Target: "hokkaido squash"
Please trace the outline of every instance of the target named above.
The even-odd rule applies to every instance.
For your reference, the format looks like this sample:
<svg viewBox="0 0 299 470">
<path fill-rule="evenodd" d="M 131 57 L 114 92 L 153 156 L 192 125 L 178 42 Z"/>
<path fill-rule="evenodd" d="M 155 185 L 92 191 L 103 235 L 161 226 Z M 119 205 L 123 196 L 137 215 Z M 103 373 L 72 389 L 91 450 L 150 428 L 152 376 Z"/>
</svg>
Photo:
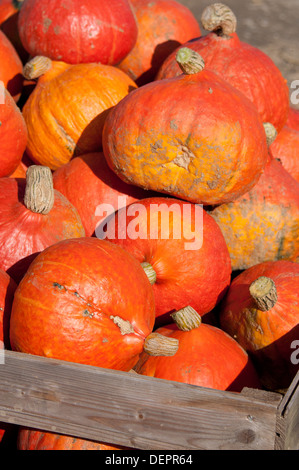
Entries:
<svg viewBox="0 0 299 470">
<path fill-rule="evenodd" d="M 195 310 L 189 306 L 172 313 L 174 322 L 157 329 L 156 332 L 167 337 L 176 338 L 179 342 L 178 352 L 173 357 L 150 357 L 144 352 L 134 369 L 138 374 L 215 389 L 241 392 L 243 387 L 262 388 L 251 360 L 241 346 L 230 336 L 222 330 L 215 326 L 202 323 L 201 318 Z"/>
<path fill-rule="evenodd" d="M 221 307 L 220 316 L 221 328 L 231 335 L 252 356 L 261 380 L 264 386 L 269 389 L 286 389 L 298 370 L 298 364 L 291 358 L 294 351 L 294 342 L 298 341 L 299 330 L 298 313 L 299 265 L 293 262 L 285 260 L 261 263 L 244 271 L 233 280 Z"/>
<path fill-rule="evenodd" d="M 216 3 L 207 6 L 202 13 L 201 22 L 203 27 L 209 33 L 186 43 L 183 45 L 197 52 L 203 57 L 208 70 L 212 70 L 244 94 L 257 108 L 263 122 L 270 122 L 279 132 L 285 124 L 289 110 L 289 91 L 286 80 L 279 69 L 268 55 L 256 47 L 240 40 L 236 32 L 237 20 L 232 10 L 227 5 Z M 180 74 L 180 70 L 176 62 L 175 57 L 177 51 L 173 51 L 166 59 L 162 65 L 157 75 L 157 79 L 169 78 Z"/>
<path fill-rule="evenodd" d="M 299 183 L 299 126 L 297 130 L 285 125 L 281 131 L 278 134 L 276 138 L 270 147 L 270 151 L 273 157 L 279 160 L 285 169 L 293 176 L 295 180 Z"/>
<path fill-rule="evenodd" d="M 23 65 L 19 56 L 13 45 L 4 33 L 0 29 L 0 79 L 3 83 L 16 102 L 17 102 L 20 97 L 22 91 L 23 83 L 23 78 L 22 73 Z"/>
<path fill-rule="evenodd" d="M 46 0 L 25 0 L 22 6 L 19 15 L 18 27 L 21 40 L 24 47 L 32 56 L 44 55 L 52 59 L 74 64 L 97 62 L 112 65 L 116 64 L 126 56 L 135 44 L 137 37 L 137 24 L 129 2 L 125 0 L 69 0 L 50 2 Z"/>
<path fill-rule="evenodd" d="M 224 204 L 209 210 L 209 214 L 215 219 L 223 234 L 230 254 L 233 271 L 246 269 L 256 264 L 266 261 L 275 261 L 281 259 L 295 259 L 299 254 L 299 184 L 284 168 L 279 161 L 271 157 L 269 152 L 269 160 L 257 184 L 248 192 L 230 203 Z M 274 140 L 276 135 L 275 129 L 270 125 L 268 129 L 270 149 L 273 144 L 270 135 L 271 131 Z"/>
<path fill-rule="evenodd" d="M 49 59 L 37 57 L 24 66 L 26 78 L 40 77 L 36 86 L 30 95 L 23 108 L 23 114 L 28 130 L 27 155 L 36 163 L 47 166 L 54 170 L 67 163 L 72 157 L 87 153 L 100 151 L 102 143 L 102 130 L 104 122 L 112 107 L 132 90 L 136 88 L 136 84 L 123 72 L 116 67 L 95 63 L 72 65 L 61 62 L 54 62 Z"/>
<path fill-rule="evenodd" d="M 225 241 L 220 229 L 211 216 L 204 211 L 201 206 L 173 198 L 159 197 L 150 197 L 131 204 L 117 212 L 114 217 L 109 218 L 102 236 L 108 240 L 121 246 L 134 256 L 143 266 L 151 282 L 155 298 L 156 312 L 156 326 L 171 322 L 170 313 L 190 304 L 203 318 L 205 322 L 212 319 L 210 313 L 215 306 L 223 297 L 230 283 L 231 265 L 229 254 Z"/>
<path fill-rule="evenodd" d="M 35 451 L 49 451 L 51 450 L 56 451 L 60 450 L 65 451 L 75 450 L 84 451 L 89 451 L 94 450 L 98 451 L 105 450 L 103 451 L 114 450 L 124 450 L 127 448 L 114 446 L 109 444 L 64 435 L 25 427 L 20 427 L 17 437 L 17 450 L 26 451 L 24 450 Z"/>
<path fill-rule="evenodd" d="M 33 258 L 46 247 L 62 239 L 80 237 L 85 235 L 81 220 L 77 211 L 71 203 L 61 194 L 53 188 L 52 175 L 49 168 L 32 165 L 27 170 L 26 179 L 2 178 L 0 180 L 0 268 L 7 271 L 18 283 L 24 274 Z"/>
<path fill-rule="evenodd" d="M 9 92 L 5 89 L 3 89 L 0 94 L 0 98 L 4 100 L 0 105 L 0 137 L 1 135 L 0 144 L 0 178 L 3 177 L 8 176 L 13 173 L 20 163 L 27 144 L 27 129 L 25 121 L 21 112 Z"/>
<path fill-rule="evenodd" d="M 136 44 L 129 53 L 117 66 L 125 72 L 140 86 L 153 80 L 163 62 L 169 54 L 181 44 L 201 34 L 198 22 L 189 8 L 175 0 L 130 0 L 136 17 L 138 28 L 138 34 Z"/>
<path fill-rule="evenodd" d="M 250 189 L 258 180 L 267 160 L 268 151 L 264 129 L 257 110 L 244 95 L 212 72 L 205 69 L 203 59 L 189 48 L 181 48 L 176 57 L 183 70 L 181 75 L 172 79 L 154 81 L 136 89 L 117 104 L 110 112 L 105 122 L 103 132 L 103 150 L 109 166 L 125 182 L 163 193 L 192 202 L 207 205 L 219 204 L 233 200 Z"/>
<path fill-rule="evenodd" d="M 161 354 L 175 354 L 179 343 L 175 340 L 168 340 L 152 332 L 155 318 L 155 306 L 152 288 L 139 262 L 122 248 L 105 240 L 100 240 L 94 237 L 83 237 L 75 239 L 61 241 L 47 248 L 35 258 L 17 289 L 14 298 L 10 323 L 10 339 L 12 349 L 21 352 L 107 368 L 128 371 L 134 366 L 143 350 Z"/>
<path fill-rule="evenodd" d="M 73 158 L 70 162 L 57 169 L 53 174 L 53 182 L 54 188 L 60 192 L 77 208 L 85 230 L 86 236 L 94 236 L 98 226 L 101 226 L 106 218 L 116 210 L 133 202 L 146 197 L 148 192 L 145 191 L 135 186 L 126 184 L 109 168 L 102 152 L 90 153 Z"/>
</svg>

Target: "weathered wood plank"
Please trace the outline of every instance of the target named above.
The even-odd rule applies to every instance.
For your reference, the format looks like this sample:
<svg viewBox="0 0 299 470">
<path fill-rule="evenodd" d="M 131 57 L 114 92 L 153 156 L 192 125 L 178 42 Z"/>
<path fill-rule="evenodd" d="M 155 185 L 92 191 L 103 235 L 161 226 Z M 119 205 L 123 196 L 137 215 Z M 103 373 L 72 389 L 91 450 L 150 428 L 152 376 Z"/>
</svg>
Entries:
<svg viewBox="0 0 299 470">
<path fill-rule="evenodd" d="M 158 450 L 203 449 L 274 449 L 277 406 L 277 401 L 272 399 L 268 402 L 259 397 L 258 392 L 252 396 L 215 390 L 133 374 L 77 364 L 8 351 L 6 351 L 4 364 L 0 365 L 0 421 L 8 422 L 100 441 L 108 442 L 133 448 Z"/>
<path fill-rule="evenodd" d="M 299 450 L 299 370 L 278 407 L 277 428 L 277 432 L 279 439 L 277 442 L 276 447 L 282 450 Z"/>
</svg>

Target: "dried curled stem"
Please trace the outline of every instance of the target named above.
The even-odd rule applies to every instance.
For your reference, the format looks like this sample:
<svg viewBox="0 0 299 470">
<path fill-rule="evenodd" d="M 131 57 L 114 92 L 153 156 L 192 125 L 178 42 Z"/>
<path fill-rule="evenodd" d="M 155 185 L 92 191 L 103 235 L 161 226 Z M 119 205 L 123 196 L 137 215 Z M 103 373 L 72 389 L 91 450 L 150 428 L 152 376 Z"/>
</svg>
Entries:
<svg viewBox="0 0 299 470">
<path fill-rule="evenodd" d="M 200 55 L 200 54 L 193 50 L 187 47 L 183 47 L 178 50 L 176 56 L 176 60 L 182 71 L 187 75 L 195 74 L 201 72 L 204 68 L 205 64 L 204 60 Z"/>
<path fill-rule="evenodd" d="M 263 276 L 261 276 L 250 285 L 249 290 L 251 295 L 255 302 L 258 309 L 265 312 L 271 310 L 277 302 L 277 292 L 276 287 L 274 281 L 270 278 Z"/>
<path fill-rule="evenodd" d="M 151 356 L 172 356 L 178 351 L 179 342 L 177 339 L 162 335 L 158 333 L 154 332 L 147 336 L 145 340 L 144 347 L 144 351 Z"/>
<path fill-rule="evenodd" d="M 153 267 L 150 263 L 146 262 L 142 262 L 141 265 L 145 272 L 151 285 L 155 284 L 157 277 L 156 273 Z"/>
<path fill-rule="evenodd" d="M 52 173 L 49 167 L 44 166 L 36 165 L 32 165 L 28 167 L 26 174 L 26 183 L 24 199 L 24 203 L 27 208 L 33 212 L 43 214 L 48 214 L 51 210 L 54 204 L 54 193 Z"/>
<path fill-rule="evenodd" d="M 236 17 L 232 10 L 226 5 L 221 3 L 214 3 L 214 4 L 207 6 L 204 10 L 201 17 L 201 22 L 205 30 L 214 32 L 220 36 L 225 38 L 229 38 L 236 30 L 237 22 Z"/>
<path fill-rule="evenodd" d="M 36 79 L 45 74 L 47 71 L 51 69 L 52 65 L 52 60 L 47 57 L 43 56 L 37 56 L 27 62 L 23 68 L 23 75 L 25 79 L 30 80 Z"/>
<path fill-rule="evenodd" d="M 171 314 L 171 316 L 178 327 L 181 331 L 189 331 L 198 327 L 201 323 L 201 318 L 199 314 L 190 306 L 181 309 Z"/>
</svg>

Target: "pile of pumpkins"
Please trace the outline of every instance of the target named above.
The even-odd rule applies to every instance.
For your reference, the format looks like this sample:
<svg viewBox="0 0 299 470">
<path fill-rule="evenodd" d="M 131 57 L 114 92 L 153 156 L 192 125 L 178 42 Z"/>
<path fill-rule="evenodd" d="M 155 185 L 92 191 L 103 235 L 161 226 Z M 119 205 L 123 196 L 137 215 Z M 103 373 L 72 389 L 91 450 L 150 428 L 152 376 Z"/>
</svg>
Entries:
<svg viewBox="0 0 299 470">
<path fill-rule="evenodd" d="M 236 16 L 225 4 L 213 3 L 204 9 L 199 22 L 187 7 L 174 0 L 65 0 L 60 4 L 43 0 L 0 0 L 0 80 L 4 83 L 1 91 L 0 124 L 0 347 L 25 353 L 152 376 L 215 389 L 240 392 L 244 386 L 282 392 L 288 388 L 298 369 L 298 361 L 291 359 L 299 337 L 299 112 L 290 105 L 288 86 L 279 69 L 265 53 L 238 38 Z M 93 442 L 21 427 L 16 440 L 19 449 L 122 449 L 111 444 Z M 10 439 L 11 427 L 0 422 L 0 442 Z"/>
</svg>

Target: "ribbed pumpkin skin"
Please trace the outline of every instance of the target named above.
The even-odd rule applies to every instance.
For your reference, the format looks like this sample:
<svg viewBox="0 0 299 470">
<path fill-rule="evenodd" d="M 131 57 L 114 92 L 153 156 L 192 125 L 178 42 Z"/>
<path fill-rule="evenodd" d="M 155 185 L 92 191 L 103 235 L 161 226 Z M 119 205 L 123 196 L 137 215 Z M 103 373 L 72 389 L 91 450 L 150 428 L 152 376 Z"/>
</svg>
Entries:
<svg viewBox="0 0 299 470">
<path fill-rule="evenodd" d="M 126 184 L 109 168 L 102 152 L 82 155 L 73 159 L 68 163 L 57 169 L 53 175 L 53 180 L 54 188 L 60 192 L 76 207 L 78 211 L 85 229 L 86 236 L 91 236 L 95 234 L 96 227 L 101 224 L 108 215 L 101 204 L 109 204 L 115 210 L 147 196 L 147 192 L 135 186 Z"/>
<path fill-rule="evenodd" d="M 293 176 L 295 180 L 299 183 L 299 126 L 297 130 L 292 128 L 288 126 L 284 126 L 282 130 L 278 134 L 274 142 L 271 144 L 270 149 L 272 156 L 280 161 L 285 169 Z"/>
<path fill-rule="evenodd" d="M 81 220 L 77 211 L 67 199 L 57 191 L 55 191 L 55 201 L 52 210 L 47 214 L 39 214 L 27 209 L 23 202 L 25 187 L 25 179 L 1 178 L 0 184 L 0 268 L 8 272 L 15 280 L 19 281 L 28 267 L 35 254 L 60 240 L 85 236 L 84 230 Z"/>
<path fill-rule="evenodd" d="M 151 264 L 157 275 L 156 282 L 152 285 L 155 297 L 156 311 L 156 318 L 163 323 L 170 321 L 169 312 L 191 305 L 201 316 L 210 312 L 224 295 L 230 283 L 231 265 L 228 250 L 223 236 L 219 228 L 212 218 L 199 206 L 176 199 L 160 197 L 151 197 L 131 204 L 117 213 L 108 221 L 105 235 L 108 240 L 121 246 L 134 256 L 140 263 L 147 262 Z M 135 235 L 134 224 L 138 224 Z"/>
<path fill-rule="evenodd" d="M 289 128 L 299 131 L 299 110 L 294 108 L 291 106 L 289 110 L 289 112 L 286 124 Z"/>
<path fill-rule="evenodd" d="M 231 335 L 253 357 L 262 381 L 269 388 L 284 388 L 289 386 L 290 382 L 298 370 L 298 365 L 292 364 L 291 357 L 293 350 L 291 345 L 294 340 L 298 340 L 299 331 L 298 312 L 299 265 L 290 261 L 280 260 L 281 261 L 261 263 L 244 271 L 233 280 L 221 308 L 220 315 L 221 328 Z M 258 309 L 249 292 L 249 286 L 260 276 L 270 277 L 275 282 L 277 293 L 277 302 L 267 313 Z"/>
<path fill-rule="evenodd" d="M 246 269 L 258 263 L 266 261 L 275 261 L 281 259 L 292 259 L 299 255 L 299 184 L 282 166 L 277 160 L 273 159 L 268 162 L 262 175 L 257 183 L 250 191 L 231 203 L 220 205 L 209 212 L 219 226 L 225 238 L 230 255 L 233 270 L 239 270 Z"/>
<path fill-rule="evenodd" d="M 23 84 L 23 79 L 22 72 L 23 66 L 20 58 L 18 54 L 13 45 L 4 33 L 0 29 L 0 79 L 4 84 L 4 85 L 13 97 L 15 101 L 18 101 L 22 90 Z"/>
<path fill-rule="evenodd" d="M 54 60 L 61 60 L 68 63 L 76 64 L 81 63 L 100 62 L 104 64 L 114 65 L 124 58 L 135 44 L 137 36 L 137 25 L 130 4 L 127 0 L 112 0 L 108 2 L 104 0 L 66 0 L 62 2 L 58 0 L 26 0 L 22 6 L 19 16 L 19 34 L 24 47 L 32 56 L 39 55 L 44 55 Z"/>
<path fill-rule="evenodd" d="M 72 450 L 98 450 L 96 451 L 105 450 L 121 450 L 126 448 L 114 446 L 107 444 L 84 439 L 47 432 L 21 427 L 17 437 L 17 450 L 28 450 L 32 451 L 35 450 L 39 451 L 46 450 L 63 450 L 67 451 Z"/>
<path fill-rule="evenodd" d="M 17 289 L 14 298 L 10 326 L 10 335 L 11 347 L 18 351 L 74 362 L 121 370 L 130 370 L 136 363 L 144 345 L 144 340 L 153 330 L 155 311 L 153 292 L 146 276 L 139 263 L 128 253 L 120 247 L 103 240 L 84 238 L 63 241 L 49 247 L 36 257 Z M 134 333 L 122 334 L 120 328 L 110 317 L 116 316 L 129 321 L 134 329 Z"/>
<path fill-rule="evenodd" d="M 196 19 L 190 10 L 184 5 L 174 0 L 130 0 L 136 17 L 138 28 L 138 34 L 136 44 L 126 57 L 117 66 L 125 72 L 140 86 L 153 80 L 163 62 L 169 54 L 181 44 L 201 34 L 200 27 Z"/>
<path fill-rule="evenodd" d="M 279 133 L 286 122 L 289 108 L 289 93 L 287 82 L 282 75 L 280 71 L 269 57 L 259 49 L 239 40 L 237 34 L 233 33 L 228 39 L 220 37 L 216 34 L 212 32 L 206 35 L 188 42 L 184 45 L 196 51 L 203 57 L 207 69 L 215 72 L 233 86 L 242 92 L 257 108 L 263 122 L 271 122 Z M 181 73 L 175 58 L 176 51 L 174 51 L 167 58 L 162 65 L 155 79 L 161 79 L 174 77 Z"/>
<path fill-rule="evenodd" d="M 1 133 L 0 146 L 0 178 L 2 177 L 9 176 L 17 167 L 21 161 L 27 142 L 27 130 L 25 121 L 20 110 L 15 103 L 12 97 L 8 91 L 4 89 L 4 102 L 0 106 L 0 120 L 1 124 L 0 129 Z"/>
<path fill-rule="evenodd" d="M 160 357 L 148 356 L 144 352 L 134 370 L 139 374 L 174 381 L 221 390 L 240 392 L 243 387 L 261 388 L 257 374 L 247 354 L 233 338 L 217 327 L 202 323 L 199 327 L 189 331 L 180 331 L 174 323 L 157 329 L 156 332 L 179 340 L 179 349 L 173 357 Z"/>
<path fill-rule="evenodd" d="M 257 181 L 266 163 L 268 152 L 263 125 L 255 108 L 243 95 L 212 72 L 205 70 L 191 75 L 182 74 L 176 78 L 151 82 L 130 93 L 111 110 L 105 122 L 103 132 L 103 150 L 109 166 L 124 181 L 145 188 L 168 194 L 192 202 L 208 205 L 218 204 L 233 200 L 250 189 Z"/>
<path fill-rule="evenodd" d="M 97 152 L 101 149 L 102 139 L 102 130 L 104 122 L 110 109 L 132 90 L 137 86 L 125 73 L 113 66 L 98 64 L 88 64 L 68 65 L 64 63 L 54 62 L 51 69 L 42 77 L 24 105 L 23 114 L 28 130 L 27 154 L 36 163 L 48 166 L 54 170 L 65 164 L 74 156 L 92 152 Z"/>
</svg>

